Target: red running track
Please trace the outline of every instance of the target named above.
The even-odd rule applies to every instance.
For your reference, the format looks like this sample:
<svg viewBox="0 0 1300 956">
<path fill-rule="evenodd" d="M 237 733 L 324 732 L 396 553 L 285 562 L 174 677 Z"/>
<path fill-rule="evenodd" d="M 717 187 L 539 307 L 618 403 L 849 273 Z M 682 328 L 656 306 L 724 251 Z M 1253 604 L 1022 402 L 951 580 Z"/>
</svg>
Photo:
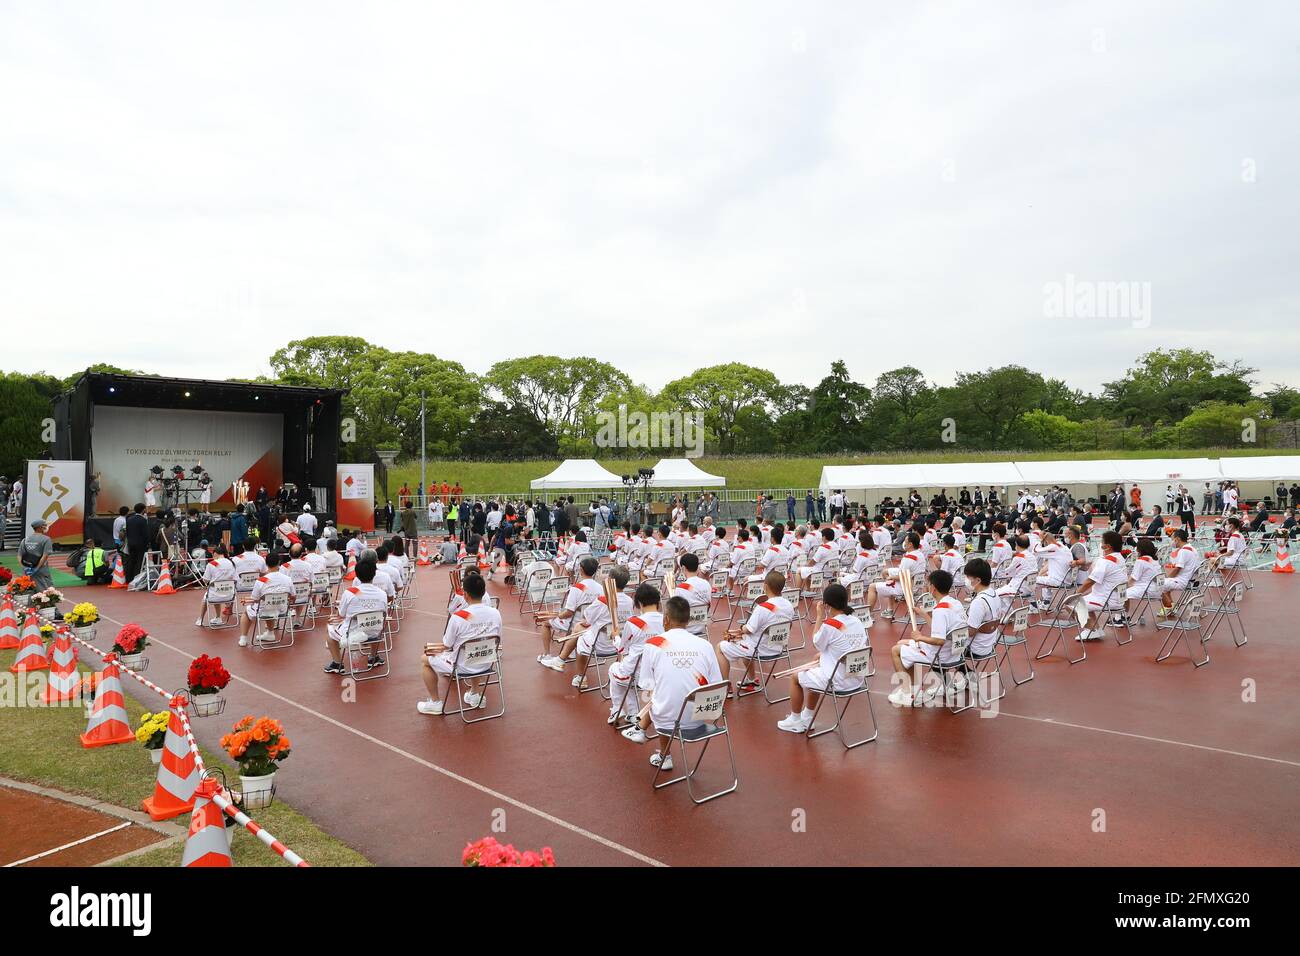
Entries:
<svg viewBox="0 0 1300 956">
<path fill-rule="evenodd" d="M 871 633 L 879 667 L 872 694 L 881 731 L 877 742 L 846 752 L 833 734 L 810 741 L 775 729 L 787 708 L 752 697 L 729 704 L 740 779 L 739 791 L 697 808 L 681 786 L 651 790 L 650 745 L 631 745 L 604 723 L 608 704 L 593 693 L 579 696 L 564 675 L 539 667 L 537 634 L 499 577 L 489 590 L 502 598 L 506 717 L 466 727 L 456 718 L 419 716 L 414 705 L 424 694 L 418 671 L 419 650 L 442 632 L 448 589 L 446 569 L 419 569 L 421 599 L 397 636 L 391 677 L 358 685 L 354 701 L 342 699 L 340 679 L 324 674 L 323 622 L 288 650 L 257 652 L 237 647 L 235 632 L 195 629 L 199 592 L 163 596 L 99 589 L 78 592 L 106 614 L 96 646 L 106 648 L 121 622 L 141 622 L 154 637 L 147 677 L 166 687 L 181 687 L 189 660 L 200 653 L 221 654 L 233 675 L 226 715 L 193 721 L 194 732 L 208 748 L 246 712 L 281 718 L 295 747 L 277 781 L 280 795 L 379 865 L 457 865 L 464 843 L 490 833 L 504 812 L 504 838 L 522 848 L 552 846 L 561 865 L 947 864 L 954 865 L 1294 865 L 1300 861 L 1300 823 L 1294 796 L 1300 788 L 1300 666 L 1293 600 L 1297 578 L 1258 573 L 1242 608 L 1250 643 L 1235 649 L 1224 628 L 1210 645 L 1212 663 L 1195 671 L 1183 656 L 1153 663 L 1160 640 L 1148 620 L 1132 644 L 1090 643 L 1088 661 L 1071 667 L 1060 657 L 1037 663 L 1037 679 L 1010 691 L 993 719 L 935 709 L 896 710 L 888 702 L 888 653 L 899 627 L 878 619 Z M 702 774 L 724 771 L 724 754 L 711 752 Z M 1242 700 L 1246 680 L 1255 682 L 1257 701 Z"/>
</svg>

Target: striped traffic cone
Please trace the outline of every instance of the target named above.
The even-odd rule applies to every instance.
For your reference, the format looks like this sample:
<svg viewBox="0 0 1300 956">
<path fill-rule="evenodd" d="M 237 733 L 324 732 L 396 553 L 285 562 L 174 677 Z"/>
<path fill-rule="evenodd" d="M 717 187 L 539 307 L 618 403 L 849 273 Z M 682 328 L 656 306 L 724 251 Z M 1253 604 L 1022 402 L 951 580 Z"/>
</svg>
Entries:
<svg viewBox="0 0 1300 956">
<path fill-rule="evenodd" d="M 126 589 L 128 585 L 125 577 L 123 564 L 121 555 L 117 554 L 116 560 L 111 582 L 108 586 L 111 589 Z"/>
<path fill-rule="evenodd" d="M 1292 574 L 1294 570 L 1287 546 L 1285 542 L 1280 541 L 1276 544 L 1275 555 L 1275 562 L 1271 570 L 1273 573 Z"/>
<path fill-rule="evenodd" d="M 342 579 L 345 582 L 355 581 L 356 555 L 354 551 L 349 554 L 349 560 L 347 569 Z"/>
<path fill-rule="evenodd" d="M 164 595 L 168 595 L 177 593 L 175 588 L 173 587 L 170 572 L 169 563 L 167 559 L 163 559 L 159 577 L 154 589 L 154 594 Z"/>
<path fill-rule="evenodd" d="M 20 646 L 16 612 L 11 598 L 7 594 L 0 609 L 0 649 L 14 649 Z"/>
<path fill-rule="evenodd" d="M 213 800 L 220 790 L 218 783 L 209 777 L 199 783 L 193 793 L 194 803 L 181 865 L 185 867 L 233 867 L 224 824 L 224 814 Z"/>
<path fill-rule="evenodd" d="M 177 696 L 170 700 L 170 715 L 159 765 L 154 795 L 142 801 L 143 807 L 155 821 L 171 819 L 194 809 L 194 795 L 201 778 L 194 755 L 186 738 L 180 715 L 186 704 L 185 698 Z"/>
<path fill-rule="evenodd" d="M 40 633 L 39 617 L 33 612 L 29 612 L 24 625 L 15 661 L 10 668 L 11 673 L 44 670 L 49 670 L 49 662 L 45 652 L 45 645 Z"/>
<path fill-rule="evenodd" d="M 48 704 L 76 699 L 81 693 L 81 681 L 77 667 L 78 653 L 66 628 L 60 628 L 50 649 L 50 672 L 47 685 L 42 695 L 42 701 Z"/>
<path fill-rule="evenodd" d="M 427 540 L 421 537 L 416 566 L 427 566 L 431 564 L 431 558 L 429 552 Z"/>
<path fill-rule="evenodd" d="M 110 654 L 104 657 L 105 666 L 95 693 L 86 732 L 79 736 L 83 747 L 88 748 L 134 742 L 136 738 L 130 726 L 121 685 L 116 655 Z"/>
</svg>

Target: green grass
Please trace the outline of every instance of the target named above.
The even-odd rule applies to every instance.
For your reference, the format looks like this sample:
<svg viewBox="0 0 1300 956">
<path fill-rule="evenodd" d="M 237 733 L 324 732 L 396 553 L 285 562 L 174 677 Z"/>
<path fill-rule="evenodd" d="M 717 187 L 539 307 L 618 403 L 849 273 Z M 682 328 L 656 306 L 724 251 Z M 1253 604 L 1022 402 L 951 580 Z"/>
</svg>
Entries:
<svg viewBox="0 0 1300 956">
<path fill-rule="evenodd" d="M 693 462 L 705 472 L 726 477 L 729 489 L 816 488 L 824 465 L 937 463 L 952 462 L 1174 458 L 1300 454 L 1300 449 L 1199 449 L 1171 450 L 1103 450 L 1083 452 L 1046 451 L 1041 452 L 953 450 L 796 457 L 702 457 Z M 459 481 L 467 492 L 527 492 L 531 480 L 549 474 L 561 461 L 489 462 L 485 461 L 429 460 L 425 469 L 429 482 L 446 480 L 451 486 Z M 420 465 L 417 461 L 401 463 L 393 468 L 389 481 L 390 496 L 395 497 L 404 481 L 414 490 L 420 482 Z M 638 459 L 597 459 L 610 472 L 620 475 L 639 467 L 653 466 L 659 458 Z"/>
<path fill-rule="evenodd" d="M 153 793 L 156 769 L 141 745 L 125 744 L 89 749 L 80 746 L 79 735 L 85 730 L 86 716 L 83 706 L 23 707 L 6 707 L 0 739 L 0 775 L 94 798 L 126 808 L 140 810 L 140 801 Z M 316 824 L 294 808 L 278 800 L 272 807 L 256 812 L 255 820 L 314 866 L 370 866 L 363 856 L 320 829 Z M 286 866 L 284 860 L 241 827 L 236 831 L 232 851 L 237 866 Z M 145 852 L 122 862 L 123 866 L 179 866 L 183 851 L 182 843 Z M 221 756 L 200 748 L 206 767 L 223 769 L 232 783 L 238 780 L 235 768 Z M 0 672 L 6 680 L 16 652 L 0 650 Z M 127 709 L 134 726 L 145 709 L 128 694 Z M 233 724 L 233 719 L 224 716 L 203 719 Z M 283 773 L 292 773 L 292 758 Z M 176 820 L 183 826 L 189 821 L 183 817 Z"/>
</svg>

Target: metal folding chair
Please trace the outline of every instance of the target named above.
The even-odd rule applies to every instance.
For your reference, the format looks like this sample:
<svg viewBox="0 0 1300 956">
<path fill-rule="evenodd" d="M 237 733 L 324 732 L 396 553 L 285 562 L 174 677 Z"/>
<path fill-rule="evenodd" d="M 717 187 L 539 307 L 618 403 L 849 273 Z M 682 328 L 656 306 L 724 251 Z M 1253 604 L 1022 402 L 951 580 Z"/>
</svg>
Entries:
<svg viewBox="0 0 1300 956">
<path fill-rule="evenodd" d="M 764 583 L 763 579 L 753 580 L 746 579 L 742 585 L 741 595 L 731 602 L 731 616 L 728 620 L 728 629 L 739 612 L 751 612 L 753 607 L 762 600 L 765 594 Z"/>
<path fill-rule="evenodd" d="M 793 622 L 774 622 L 767 625 L 761 633 L 750 636 L 756 644 L 738 684 L 736 694 L 737 699 L 761 693 L 769 705 L 790 700 L 789 694 L 775 699 L 770 696 L 769 689 L 770 680 L 780 662 L 784 661 L 787 667 L 793 666 L 790 655 L 789 642 Z M 757 688 L 747 691 L 741 689 L 751 674 L 757 675 Z M 769 645 L 765 651 L 764 644 Z"/>
<path fill-rule="evenodd" d="M 545 580 L 539 601 L 534 605 L 532 611 L 535 625 L 540 623 L 539 618 L 542 614 L 557 612 L 562 608 L 564 598 L 570 586 L 570 580 L 566 575 L 553 575 Z"/>
<path fill-rule="evenodd" d="M 999 655 L 997 664 L 999 672 L 1004 661 L 1007 665 L 1014 685 L 1019 686 L 1034 679 L 1033 659 L 1028 648 L 1029 607 L 1025 606 L 1016 607 L 1012 606 L 1002 615 L 996 645 Z M 1023 646 L 1028 668 L 1028 676 L 1021 680 L 1016 673 L 1011 650 L 1015 646 Z"/>
<path fill-rule="evenodd" d="M 235 589 L 236 593 L 236 605 L 232 613 L 240 613 L 246 605 L 248 596 L 252 591 L 260 576 L 257 571 L 246 571 L 237 573 Z"/>
<path fill-rule="evenodd" d="M 1201 624 L 1204 596 L 1200 591 L 1189 588 L 1186 592 L 1187 596 L 1178 603 L 1172 623 L 1168 625 L 1168 632 L 1155 659 L 1157 663 L 1162 662 L 1171 656 L 1178 643 L 1182 642 L 1187 650 L 1188 658 L 1196 669 L 1211 662 Z M 1204 658 L 1198 661 L 1193 655 L 1190 634 L 1196 634 Z"/>
<path fill-rule="evenodd" d="M 691 692 L 684 701 L 669 735 L 679 746 L 686 773 L 659 783 L 660 775 L 666 771 L 657 766 L 651 784 L 656 790 L 684 780 L 691 800 L 698 805 L 736 791 L 739 781 L 725 710 L 729 683 L 719 682 L 701 687 Z M 695 796 L 694 779 L 711 741 L 718 737 L 725 737 L 731 766 L 731 783 L 724 788 L 702 797 Z M 691 766 L 687 743 L 703 743 L 693 766 Z M 682 724 L 684 720 L 692 723 L 701 722 L 693 728 L 684 730 Z M 670 742 L 668 753 L 673 749 Z"/>
<path fill-rule="evenodd" d="M 728 611 L 727 621 L 731 619 L 730 582 L 726 569 L 712 571 L 709 576 L 711 593 L 711 607 L 714 611 L 709 618 L 711 623 L 724 620 L 716 614 L 716 610 L 719 605 L 725 603 Z"/>
<path fill-rule="evenodd" d="M 865 647 L 846 651 L 837 662 L 830 681 L 821 696 L 805 734 L 809 740 L 835 730 L 846 750 L 877 740 L 879 732 L 870 695 L 869 679 L 875 672 L 872 650 L 869 642 Z M 843 727 L 843 720 L 853 698 L 860 695 L 865 696 L 871 720 L 872 732 L 870 736 L 851 742 L 847 739 Z M 827 699 L 831 699 L 836 718 L 834 724 L 825 728 L 814 730 L 819 713 Z M 836 675 L 841 674 L 849 678 L 859 677 L 863 680 L 860 688 L 848 691 L 834 691 Z"/>
<path fill-rule="evenodd" d="M 311 580 L 294 580 L 293 587 L 292 611 L 295 617 L 295 630 L 306 631 L 314 629 L 314 616 L 311 612 Z"/>
<path fill-rule="evenodd" d="M 195 623 L 200 627 L 211 630 L 227 629 L 238 626 L 236 591 L 236 582 L 232 580 L 214 581 L 205 590 L 199 618 Z M 209 613 L 226 607 L 232 612 L 224 619 L 224 623 L 210 624 Z"/>
<path fill-rule="evenodd" d="M 371 658 L 381 656 L 380 652 L 388 653 L 392 650 L 385 636 L 385 612 L 381 610 L 362 611 L 351 618 L 342 649 L 347 676 L 356 682 L 389 676 L 391 668 L 389 657 L 384 657 L 382 665 L 371 669 L 368 662 Z M 364 670 L 357 670 L 355 659 L 359 654 L 365 654 L 367 665 Z"/>
<path fill-rule="evenodd" d="M 534 613 L 544 602 L 547 583 L 555 576 L 553 567 L 548 563 L 533 561 L 524 570 L 521 577 L 517 575 L 517 582 L 521 582 L 519 593 L 521 614 Z"/>
<path fill-rule="evenodd" d="M 1210 622 L 1203 626 L 1203 643 L 1207 644 L 1226 619 L 1235 646 L 1240 647 L 1247 643 L 1247 638 L 1244 621 L 1240 615 L 1240 603 L 1243 599 L 1247 586 L 1244 581 L 1238 580 L 1225 588 L 1218 605 L 1203 605 L 1203 617 L 1208 614 Z M 1237 632 L 1240 624 L 1240 633 Z"/>
<path fill-rule="evenodd" d="M 1075 594 L 1065 599 L 1062 605 L 1061 614 L 1051 622 L 1034 656 L 1035 661 L 1043 660 L 1053 655 L 1059 645 L 1064 644 L 1066 629 L 1073 628 L 1079 631 L 1085 626 L 1089 613 L 1087 602 L 1087 595 Z M 1087 660 L 1086 642 L 1080 641 L 1081 656 L 1077 658 L 1066 658 L 1071 665 Z M 1103 602 L 1103 609 L 1098 612 L 1099 626 L 1105 626 L 1100 623 L 1104 617 L 1110 615 Z M 1050 637 L 1051 647 L 1047 645 Z"/>
<path fill-rule="evenodd" d="M 291 602 L 291 595 L 287 592 L 274 592 L 269 594 L 263 594 L 258 604 L 251 646 L 256 650 L 284 649 L 293 646 L 295 632 Z"/>
<path fill-rule="evenodd" d="M 443 697 L 443 716 L 459 714 L 466 725 L 503 716 L 506 708 L 501 673 L 500 635 L 486 635 L 465 641 L 458 649 L 453 663 L 452 678 Z M 481 689 L 482 701 L 478 706 L 472 708 L 465 704 L 461 681 L 469 682 L 485 676 L 487 680 Z M 494 685 L 498 688 L 500 709 L 494 713 L 488 713 L 472 718 L 466 716 L 466 712 L 486 710 L 487 690 Z M 457 708 L 453 710 L 446 709 L 453 684 L 456 692 Z"/>
</svg>

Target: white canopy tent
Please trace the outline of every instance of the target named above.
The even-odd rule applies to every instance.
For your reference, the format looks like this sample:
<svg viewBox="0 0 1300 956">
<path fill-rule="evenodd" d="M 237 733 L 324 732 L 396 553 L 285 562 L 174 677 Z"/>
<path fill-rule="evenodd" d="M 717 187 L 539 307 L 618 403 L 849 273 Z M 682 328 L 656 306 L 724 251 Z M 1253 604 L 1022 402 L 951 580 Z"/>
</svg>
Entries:
<svg viewBox="0 0 1300 956">
<path fill-rule="evenodd" d="M 1022 485 L 1031 491 L 1049 488 L 1054 485 L 1063 487 L 1077 500 L 1085 501 L 1090 498 L 1105 498 L 1117 484 L 1126 482 L 1120 467 L 1121 462 L 1110 460 L 1063 460 L 1059 461 L 1018 461 L 1014 463 L 1022 477 Z"/>
<path fill-rule="evenodd" d="M 966 487 L 973 493 L 976 487 L 986 490 L 993 485 L 1001 496 L 1005 496 L 1009 488 L 1012 493 L 1023 482 L 1019 473 L 1012 462 L 973 462 L 969 463 L 954 463 L 824 466 L 819 487 L 824 492 L 842 488 L 850 501 L 875 506 L 886 496 L 897 498 L 915 488 L 926 501 L 944 488 L 950 498 L 956 498 L 962 487 Z"/>
<path fill-rule="evenodd" d="M 653 466 L 654 476 L 648 484 L 653 488 L 685 488 L 726 487 L 726 478 L 709 474 L 700 469 L 690 459 L 663 459 Z"/>
<path fill-rule="evenodd" d="M 608 471 L 594 460 L 588 459 L 570 459 L 563 462 L 548 475 L 531 481 L 529 486 L 535 490 L 592 489 L 616 487 L 623 487 L 621 477 Z"/>
<path fill-rule="evenodd" d="M 1220 470 L 1223 478 L 1238 481 L 1242 498 L 1253 499 L 1268 497 L 1276 500 L 1275 490 L 1278 482 L 1291 482 L 1300 481 L 1300 455 L 1278 455 L 1280 456 L 1224 457 L 1219 459 Z"/>
<path fill-rule="evenodd" d="M 1129 459 L 1119 460 L 1114 463 L 1124 476 L 1126 488 L 1130 490 L 1135 484 L 1141 491 L 1143 508 L 1148 510 L 1157 504 L 1163 509 L 1167 508 L 1166 490 L 1170 485 L 1176 494 L 1180 485 L 1187 487 L 1199 509 L 1205 482 L 1209 482 L 1213 485 L 1223 478 L 1217 460 L 1206 458 L 1165 459 Z"/>
</svg>

